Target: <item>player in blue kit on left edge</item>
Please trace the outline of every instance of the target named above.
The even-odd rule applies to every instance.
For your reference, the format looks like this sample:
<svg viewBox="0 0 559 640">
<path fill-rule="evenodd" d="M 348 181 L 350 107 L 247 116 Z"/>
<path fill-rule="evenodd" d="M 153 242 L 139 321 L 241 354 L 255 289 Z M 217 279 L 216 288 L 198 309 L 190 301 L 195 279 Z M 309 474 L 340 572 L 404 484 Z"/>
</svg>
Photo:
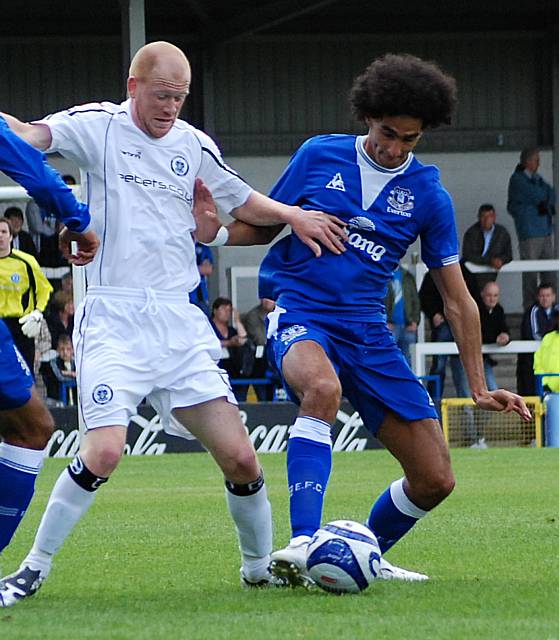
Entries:
<svg viewBox="0 0 559 640">
<path fill-rule="evenodd" d="M 0 319 L 0 553 L 7 547 L 23 517 L 34 493 L 35 481 L 42 465 L 46 447 L 54 426 L 52 417 L 36 391 L 32 374 L 15 346 L 11 335 L 4 322 Z M 75 264 L 85 264 L 93 258 L 99 243 L 94 232 L 88 229 L 90 217 L 87 205 L 78 202 L 57 172 L 47 164 L 42 154 L 12 132 L 0 115 L 0 170 L 23 186 L 40 205 L 57 216 L 66 226 L 63 237 L 65 251 L 68 255 L 70 241 L 77 241 L 79 251 L 68 259 Z M 30 315 L 19 319 L 27 324 L 33 324 L 36 320 Z"/>
<path fill-rule="evenodd" d="M 304 142 L 271 192 L 271 197 L 286 203 L 333 214 L 348 225 L 347 250 L 339 256 L 326 251 L 318 259 L 292 233 L 273 245 L 260 267 L 260 296 L 276 300 L 276 309 L 269 317 L 269 350 L 290 396 L 301 407 L 289 435 L 287 461 L 292 537 L 290 545 L 272 554 L 271 573 L 288 578 L 293 585 L 311 586 L 312 582 L 306 571 L 306 550 L 313 533 L 320 527 L 324 497 L 331 469 L 331 431 L 342 395 L 350 401 L 368 428 L 401 463 L 405 476 L 393 482 L 376 500 L 365 522 L 378 538 L 383 555 L 417 523 L 452 492 L 455 483 L 447 446 L 430 396 L 407 364 L 388 329 L 383 301 L 394 270 L 410 245 L 420 236 L 422 255 L 440 291 L 477 406 L 490 411 L 514 411 L 527 421 L 531 416 L 521 397 L 503 389 L 488 392 L 483 371 L 479 314 L 461 275 L 453 203 L 440 182 L 438 168 L 421 164 L 412 153 L 424 131 L 449 122 L 456 102 L 456 82 L 433 64 L 408 55 L 387 55 L 374 61 L 355 82 L 350 95 L 354 115 L 369 128 L 365 135 L 322 135 Z M 395 567 L 382 557 L 380 578 L 416 581 L 427 580 L 427 575 Z M 232 223 L 229 244 L 239 243 L 238 222 Z"/>
</svg>

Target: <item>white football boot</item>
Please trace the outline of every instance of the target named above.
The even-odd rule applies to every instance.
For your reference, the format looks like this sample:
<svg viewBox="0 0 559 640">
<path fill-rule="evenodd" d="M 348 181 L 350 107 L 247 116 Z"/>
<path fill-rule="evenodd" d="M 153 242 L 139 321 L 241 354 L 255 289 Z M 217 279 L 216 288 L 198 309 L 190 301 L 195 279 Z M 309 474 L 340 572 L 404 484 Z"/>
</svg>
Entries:
<svg viewBox="0 0 559 640">
<path fill-rule="evenodd" d="M 383 556 L 380 561 L 380 571 L 376 579 L 388 580 L 415 581 L 425 581 L 429 579 L 427 575 L 398 567 L 390 564 Z"/>
<path fill-rule="evenodd" d="M 297 536 L 291 540 L 288 546 L 282 549 L 276 551 L 271 554 L 270 572 L 276 577 L 286 579 L 292 587 L 300 586 L 309 589 L 315 586 L 315 583 L 308 573 L 306 561 L 308 545 L 311 539 L 310 536 Z"/>
</svg>

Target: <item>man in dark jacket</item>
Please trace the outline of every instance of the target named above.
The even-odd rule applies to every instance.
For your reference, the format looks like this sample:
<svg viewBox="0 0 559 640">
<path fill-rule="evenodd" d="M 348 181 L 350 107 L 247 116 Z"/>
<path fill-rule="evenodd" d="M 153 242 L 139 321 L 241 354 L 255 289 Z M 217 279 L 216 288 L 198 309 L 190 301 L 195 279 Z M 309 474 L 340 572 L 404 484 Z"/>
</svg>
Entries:
<svg viewBox="0 0 559 640">
<path fill-rule="evenodd" d="M 531 148 L 521 151 L 520 161 L 510 179 L 508 190 L 508 211 L 514 220 L 518 238 L 520 258 L 526 260 L 553 259 L 555 255 L 553 244 L 553 216 L 555 212 L 555 191 L 537 172 L 540 162 L 538 149 Z M 523 304 L 525 309 L 532 305 L 536 297 L 537 272 L 528 272 L 523 274 Z M 540 282 L 546 282 L 556 286 L 556 277 L 554 272 L 541 273 Z"/>
<path fill-rule="evenodd" d="M 558 311 L 555 307 L 556 297 L 555 287 L 548 283 L 541 283 L 537 289 L 537 301 L 524 313 L 521 326 L 521 338 L 525 340 L 542 340 L 545 335 L 556 328 L 555 317 Z M 533 353 L 520 353 L 517 360 L 517 390 L 520 395 L 536 395 L 536 389 L 533 368 Z"/>
<path fill-rule="evenodd" d="M 12 248 L 16 249 L 31 255 L 36 259 L 38 258 L 37 250 L 31 235 L 22 229 L 24 220 L 22 210 L 17 207 L 13 206 L 7 208 L 4 213 L 4 217 L 9 220 L 12 228 L 13 237 L 12 242 Z"/>
<path fill-rule="evenodd" d="M 482 265 L 499 269 L 505 264 L 512 260 L 512 248 L 510 235 L 505 227 L 496 223 L 496 213 L 493 204 L 482 204 L 478 211 L 478 221 L 465 232 L 462 245 L 462 257 L 464 261 L 468 261 L 478 265 Z M 487 282 L 496 280 L 498 272 L 476 274 L 480 292 Z"/>
<path fill-rule="evenodd" d="M 483 344 L 496 344 L 504 347 L 510 341 L 510 333 L 503 308 L 499 303 L 500 290 L 497 282 L 488 282 L 481 291 L 481 296 L 482 302 L 479 306 L 482 337 Z M 487 354 L 484 354 L 484 367 L 488 388 L 497 388 L 496 380 L 493 372 L 493 368 L 497 362 Z"/>
</svg>

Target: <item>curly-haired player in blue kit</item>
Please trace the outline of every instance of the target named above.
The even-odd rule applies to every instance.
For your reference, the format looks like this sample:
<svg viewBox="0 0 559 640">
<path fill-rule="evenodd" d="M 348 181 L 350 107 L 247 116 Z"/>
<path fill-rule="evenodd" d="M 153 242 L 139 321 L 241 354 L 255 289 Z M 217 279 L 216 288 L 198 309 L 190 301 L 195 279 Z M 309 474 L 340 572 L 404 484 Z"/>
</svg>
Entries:
<svg viewBox="0 0 559 640">
<path fill-rule="evenodd" d="M 451 492 L 455 485 L 448 449 L 430 396 L 408 366 L 387 326 L 383 301 L 393 273 L 410 245 L 420 237 L 422 257 L 432 274 L 445 303 L 445 315 L 450 321 L 476 405 L 485 410 L 514 411 L 527 421 L 531 417 L 521 397 L 502 389 L 489 392 L 484 378 L 478 310 L 465 285 L 459 265 L 459 251 L 452 200 L 440 182 L 438 168 L 421 164 L 412 154 L 424 131 L 449 122 L 457 99 L 455 81 L 434 64 L 409 55 L 387 55 L 374 61 L 355 81 L 350 95 L 354 115 L 368 127 L 365 135 L 321 135 L 306 141 L 295 154 L 270 195 L 283 203 L 333 214 L 347 225 L 346 251 L 339 256 L 326 251 L 318 258 L 292 234 L 273 245 L 260 269 L 260 296 L 276 300 L 276 309 L 269 317 L 269 352 L 291 398 L 301 407 L 289 434 L 287 462 L 292 538 L 288 546 L 272 554 L 271 572 L 288 578 L 292 584 L 307 586 L 312 582 L 306 571 L 306 548 L 314 532 L 320 527 L 324 497 L 331 469 L 331 429 L 343 394 L 359 413 L 365 425 L 401 463 L 405 475 L 389 485 L 373 504 L 365 522 L 377 536 L 383 555 Z M 383 558 L 380 578 L 424 581 L 428 576 L 393 566 Z M 228 244 L 241 243 L 242 230 L 237 222 L 231 225 Z M 211 209 L 211 195 L 207 193 L 207 209 Z"/>
</svg>

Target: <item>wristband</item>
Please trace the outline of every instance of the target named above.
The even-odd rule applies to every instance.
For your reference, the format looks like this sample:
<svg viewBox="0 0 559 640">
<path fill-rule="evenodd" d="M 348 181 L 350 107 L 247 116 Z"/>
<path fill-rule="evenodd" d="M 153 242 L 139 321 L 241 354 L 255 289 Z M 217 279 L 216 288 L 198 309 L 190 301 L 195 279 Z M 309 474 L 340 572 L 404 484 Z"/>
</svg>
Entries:
<svg viewBox="0 0 559 640">
<path fill-rule="evenodd" d="M 203 242 L 204 245 L 210 247 L 215 247 L 222 246 L 226 244 L 229 238 L 229 232 L 226 226 L 221 226 L 218 231 L 213 241 L 207 242 Z"/>
</svg>

